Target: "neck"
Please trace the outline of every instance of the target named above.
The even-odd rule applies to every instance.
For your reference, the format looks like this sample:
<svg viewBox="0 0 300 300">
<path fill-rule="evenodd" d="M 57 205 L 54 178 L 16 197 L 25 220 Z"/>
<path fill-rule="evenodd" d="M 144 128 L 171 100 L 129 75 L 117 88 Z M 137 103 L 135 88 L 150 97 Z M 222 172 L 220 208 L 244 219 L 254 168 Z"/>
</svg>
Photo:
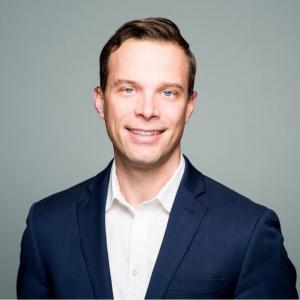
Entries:
<svg viewBox="0 0 300 300">
<path fill-rule="evenodd" d="M 164 162 L 152 167 L 146 166 L 143 167 L 135 165 L 129 162 L 125 162 L 116 155 L 115 154 L 116 171 L 118 179 L 120 185 L 120 189 L 126 200 L 134 207 L 138 207 L 141 203 L 145 201 L 150 200 L 156 196 L 162 188 L 172 176 L 176 170 L 179 165 L 181 156 L 179 151 L 175 153 Z"/>
</svg>

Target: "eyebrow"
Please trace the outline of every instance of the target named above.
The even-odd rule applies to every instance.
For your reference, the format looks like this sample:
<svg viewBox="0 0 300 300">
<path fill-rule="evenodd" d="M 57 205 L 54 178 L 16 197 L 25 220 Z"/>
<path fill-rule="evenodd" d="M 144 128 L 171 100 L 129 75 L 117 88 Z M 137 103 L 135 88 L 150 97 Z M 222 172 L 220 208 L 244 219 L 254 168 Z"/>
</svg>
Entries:
<svg viewBox="0 0 300 300">
<path fill-rule="evenodd" d="M 140 87 L 141 86 L 137 81 L 125 79 L 117 79 L 111 86 L 112 88 L 117 87 L 123 84 L 126 84 L 138 86 Z M 159 84 L 160 88 L 162 88 L 173 87 L 178 89 L 184 92 L 184 90 L 183 86 L 177 83 L 169 82 L 163 82 Z"/>
<path fill-rule="evenodd" d="M 119 79 L 115 81 L 111 86 L 112 87 L 116 87 L 123 84 L 135 85 L 140 86 L 138 83 L 138 82 L 131 80 L 123 79 Z"/>
<path fill-rule="evenodd" d="M 183 86 L 177 83 L 168 82 L 164 82 L 160 84 L 162 88 L 163 86 L 163 88 L 166 87 L 174 87 L 184 92 L 184 90 Z"/>
</svg>

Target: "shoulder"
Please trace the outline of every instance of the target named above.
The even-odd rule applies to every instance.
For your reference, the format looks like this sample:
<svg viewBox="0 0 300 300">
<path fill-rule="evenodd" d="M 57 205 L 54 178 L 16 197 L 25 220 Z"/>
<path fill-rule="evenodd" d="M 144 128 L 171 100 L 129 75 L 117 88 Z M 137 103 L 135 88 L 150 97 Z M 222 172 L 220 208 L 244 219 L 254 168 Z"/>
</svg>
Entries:
<svg viewBox="0 0 300 300">
<path fill-rule="evenodd" d="M 237 241 L 237 245 L 241 243 L 241 239 L 250 238 L 255 233 L 269 231 L 277 232 L 277 236 L 281 239 L 281 228 L 278 216 L 273 210 L 248 198 L 228 187 L 208 177 L 203 175 L 206 187 L 206 195 L 202 198 L 208 208 L 209 220 L 216 220 L 213 222 L 217 227 L 220 226 L 220 230 L 230 236 L 230 240 L 234 240 Z"/>
<path fill-rule="evenodd" d="M 75 216 L 77 207 L 79 203 L 88 199 L 90 195 L 101 183 L 109 178 L 111 164 L 109 164 L 106 169 L 105 169 L 96 175 L 86 180 L 64 190 L 51 195 L 36 202 L 32 206 L 30 210 L 29 217 L 33 218 L 38 222 L 47 223 L 52 224 L 58 221 L 70 220 Z"/>
<path fill-rule="evenodd" d="M 96 182 L 99 177 L 100 173 L 95 176 L 77 184 L 59 192 L 55 193 L 40 200 L 34 203 L 35 209 L 41 210 L 58 209 L 58 210 L 70 207 L 78 204 L 86 195 L 88 191 L 88 187 L 92 184 L 92 185 Z"/>
<path fill-rule="evenodd" d="M 196 197 L 196 201 L 207 208 L 204 222 L 211 228 L 216 228 L 221 232 L 226 233 L 231 236 L 244 237 L 251 235 L 251 234 L 255 228 L 259 228 L 261 224 L 266 224 L 266 221 L 260 222 L 263 220 L 272 220 L 276 220 L 275 223 L 278 223 L 278 219 L 275 213 L 268 208 L 254 201 L 219 182 L 203 174 L 192 165 L 186 157 L 186 166 L 185 175 L 183 179 L 183 185 Z"/>
<path fill-rule="evenodd" d="M 220 206 L 224 209 L 228 208 L 229 209 L 249 210 L 251 211 L 253 210 L 259 212 L 263 212 L 268 208 L 252 200 L 238 192 L 211 178 L 207 176 L 203 175 L 205 183 L 207 196 L 208 196 L 210 201 L 206 203 L 210 206 Z"/>
<path fill-rule="evenodd" d="M 195 196 L 200 195 L 196 198 L 208 207 L 208 208 L 221 211 L 226 214 L 227 213 L 235 215 L 243 213 L 246 214 L 261 214 L 268 209 L 266 207 L 251 200 L 245 196 L 221 183 L 205 175 L 195 168 L 185 156 L 186 163 L 186 167 L 185 172 L 183 179 L 183 185 L 189 189 Z"/>
</svg>

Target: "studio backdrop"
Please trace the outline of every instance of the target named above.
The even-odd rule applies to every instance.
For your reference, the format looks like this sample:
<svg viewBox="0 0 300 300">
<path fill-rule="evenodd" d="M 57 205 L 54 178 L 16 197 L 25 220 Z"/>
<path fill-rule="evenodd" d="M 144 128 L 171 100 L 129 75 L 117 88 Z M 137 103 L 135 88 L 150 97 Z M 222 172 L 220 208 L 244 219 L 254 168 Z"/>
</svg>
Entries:
<svg viewBox="0 0 300 300">
<path fill-rule="evenodd" d="M 1 244 L 0 267 L 0 298 L 16 298 L 15 287 L 19 258 L 21 236 L 25 227 L 26 216 L 32 203 L 94 175 L 104 168 L 114 155 L 103 123 L 94 110 L 92 100 L 93 88 L 99 84 L 98 56 L 103 44 L 119 26 L 128 20 L 150 16 L 160 16 L 172 19 L 180 28 L 184 37 L 189 41 L 198 63 L 196 86 L 198 93 L 198 101 L 196 109 L 186 128 L 182 149 L 198 169 L 209 176 L 257 202 L 275 210 L 280 218 L 287 251 L 297 270 L 300 270 L 299 216 L 300 210 L 300 158 L 299 119 L 300 53 L 299 29 L 300 25 L 300 2 L 295 0 L 279 1 L 275 0 L 179 1 L 104 1 L 98 0 L 78 1 L 0 0 L 0 93 L 1 97 L 0 122 L 1 143 L 0 168 L 1 175 L 0 230 Z"/>
</svg>

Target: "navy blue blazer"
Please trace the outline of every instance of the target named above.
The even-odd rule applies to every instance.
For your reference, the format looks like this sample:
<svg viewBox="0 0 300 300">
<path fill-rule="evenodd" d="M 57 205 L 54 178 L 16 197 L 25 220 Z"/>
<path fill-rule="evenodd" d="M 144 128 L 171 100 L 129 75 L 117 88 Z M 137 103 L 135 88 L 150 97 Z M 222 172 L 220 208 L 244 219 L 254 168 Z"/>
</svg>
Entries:
<svg viewBox="0 0 300 300">
<path fill-rule="evenodd" d="M 283 244 L 279 221 L 275 213 L 267 208 L 257 204 L 200 173 L 186 160 L 186 168 L 172 208 L 164 237 L 146 294 L 148 299 L 172 298 L 298 298 L 295 286 L 296 271 L 289 259 Z M 105 207 L 111 164 L 107 168 L 96 176 L 69 189 L 51 196 L 33 205 L 30 210 L 21 246 L 20 264 L 17 283 L 17 298 L 99 298 L 104 299 L 113 298 L 105 231 Z"/>
</svg>

